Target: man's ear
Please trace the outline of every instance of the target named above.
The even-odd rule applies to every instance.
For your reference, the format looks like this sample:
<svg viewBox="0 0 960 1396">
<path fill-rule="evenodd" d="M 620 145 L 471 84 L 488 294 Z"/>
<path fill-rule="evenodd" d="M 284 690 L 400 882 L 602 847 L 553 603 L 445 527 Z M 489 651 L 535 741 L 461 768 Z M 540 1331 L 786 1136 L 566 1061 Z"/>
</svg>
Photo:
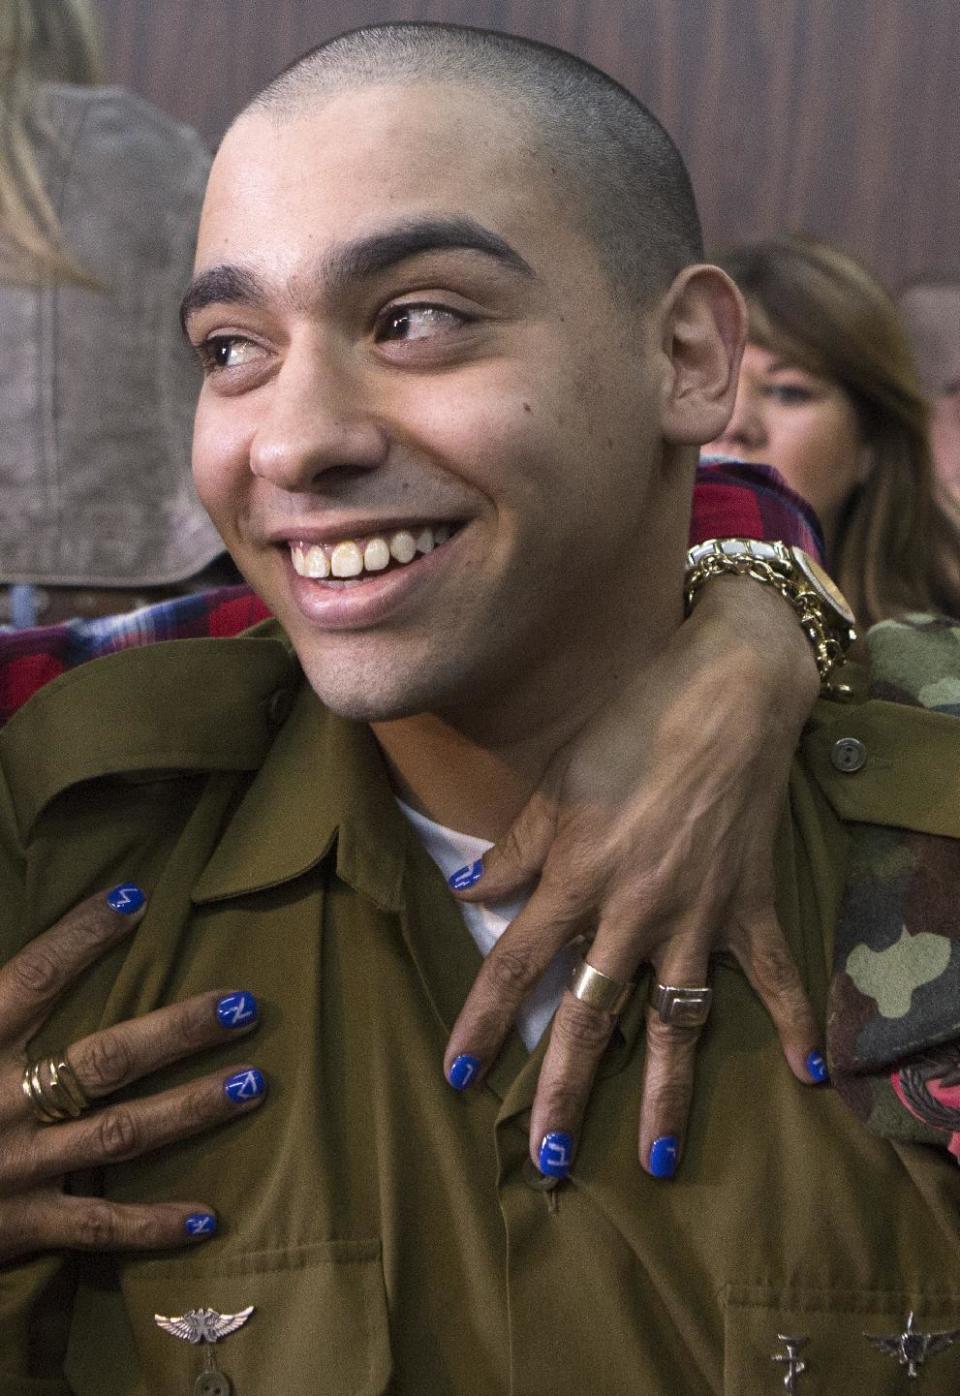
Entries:
<svg viewBox="0 0 960 1396">
<path fill-rule="evenodd" d="M 664 440 L 676 445 L 701 445 L 718 437 L 726 426 L 734 407 L 739 367 L 746 335 L 747 315 L 743 297 L 731 279 L 719 267 L 703 264 L 685 268 L 675 279 L 661 304 L 662 350 L 667 362 L 662 404 L 661 427 Z"/>
</svg>

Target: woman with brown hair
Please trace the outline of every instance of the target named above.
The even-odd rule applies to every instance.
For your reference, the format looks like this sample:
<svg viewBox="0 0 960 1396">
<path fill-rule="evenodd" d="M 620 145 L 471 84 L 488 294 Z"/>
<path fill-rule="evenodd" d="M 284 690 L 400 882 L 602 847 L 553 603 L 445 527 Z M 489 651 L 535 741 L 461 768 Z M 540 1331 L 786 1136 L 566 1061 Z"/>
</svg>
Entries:
<svg viewBox="0 0 960 1396">
<path fill-rule="evenodd" d="M 60 221 L 44 181 L 42 147 L 59 140 L 53 118 L 37 100 L 42 83 L 57 82 L 79 87 L 93 86 L 103 80 L 100 50 L 92 11 L 86 0 L 73 0 L 51 5 L 39 5 L 22 0 L 9 0 L 0 11 L 0 259 L 0 278 L 19 283 L 35 284 L 47 278 L 90 284 L 90 279 L 64 245 Z"/>
<path fill-rule="evenodd" d="M 863 626 L 907 611 L 937 611 L 960 616 L 960 516 L 937 484 L 928 440 L 928 411 L 906 337 L 890 297 L 858 262 L 827 244 L 800 236 L 783 236 L 734 250 L 717 260 L 741 288 L 749 308 L 749 332 L 734 415 L 722 436 L 709 449 L 772 465 L 815 507 L 823 526 L 829 567 Z"/>
</svg>

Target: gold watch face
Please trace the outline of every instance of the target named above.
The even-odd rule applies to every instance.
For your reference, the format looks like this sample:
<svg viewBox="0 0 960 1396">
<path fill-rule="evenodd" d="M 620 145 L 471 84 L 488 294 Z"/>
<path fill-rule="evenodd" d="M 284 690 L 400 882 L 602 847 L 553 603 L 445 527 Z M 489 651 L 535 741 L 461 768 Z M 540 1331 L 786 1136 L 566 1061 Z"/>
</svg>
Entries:
<svg viewBox="0 0 960 1396">
<path fill-rule="evenodd" d="M 795 563 L 811 585 L 842 622 L 851 627 L 855 626 L 855 617 L 843 593 L 825 570 L 815 559 L 798 547 L 793 547 L 792 552 Z"/>
</svg>

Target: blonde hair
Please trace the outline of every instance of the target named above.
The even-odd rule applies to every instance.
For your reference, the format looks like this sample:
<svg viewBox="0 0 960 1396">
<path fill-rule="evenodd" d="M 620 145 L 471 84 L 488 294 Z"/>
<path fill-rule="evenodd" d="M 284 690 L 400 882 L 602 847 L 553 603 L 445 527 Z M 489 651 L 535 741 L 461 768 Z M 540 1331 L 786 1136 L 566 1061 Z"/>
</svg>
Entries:
<svg viewBox="0 0 960 1396">
<path fill-rule="evenodd" d="M 54 280 L 94 284 L 63 245 L 59 219 L 42 182 L 38 151 L 58 139 L 43 110 L 38 87 L 44 82 L 55 81 L 79 85 L 95 84 L 102 80 L 102 59 L 91 0 L 2 0 L 0 7 L 0 278 L 24 284 L 39 284 Z"/>
<path fill-rule="evenodd" d="M 774 238 L 729 252 L 717 260 L 739 285 L 749 305 L 749 341 L 840 386 L 855 407 L 862 437 L 872 456 L 873 469 L 845 504 L 830 567 L 863 626 L 911 611 L 936 611 L 960 618 L 960 512 L 937 483 L 928 439 L 928 409 L 906 335 L 890 296 L 860 263 L 829 245 L 801 235 Z"/>
</svg>

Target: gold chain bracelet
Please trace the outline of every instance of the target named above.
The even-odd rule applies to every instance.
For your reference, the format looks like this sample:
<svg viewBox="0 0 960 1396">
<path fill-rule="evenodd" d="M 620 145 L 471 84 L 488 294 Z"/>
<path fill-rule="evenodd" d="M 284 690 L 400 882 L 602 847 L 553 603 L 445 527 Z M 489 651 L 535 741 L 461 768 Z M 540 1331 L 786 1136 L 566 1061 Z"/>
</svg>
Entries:
<svg viewBox="0 0 960 1396">
<path fill-rule="evenodd" d="M 784 598 L 794 611 L 804 632 L 810 640 L 822 685 L 827 685 L 834 668 L 844 658 L 844 647 L 831 631 L 821 600 L 806 584 L 784 574 L 771 564 L 757 557 L 746 555 L 733 556 L 713 553 L 702 558 L 686 573 L 685 596 L 687 614 L 691 611 L 699 593 L 706 581 L 722 575 L 746 575 L 761 583 L 773 586 Z"/>
</svg>

